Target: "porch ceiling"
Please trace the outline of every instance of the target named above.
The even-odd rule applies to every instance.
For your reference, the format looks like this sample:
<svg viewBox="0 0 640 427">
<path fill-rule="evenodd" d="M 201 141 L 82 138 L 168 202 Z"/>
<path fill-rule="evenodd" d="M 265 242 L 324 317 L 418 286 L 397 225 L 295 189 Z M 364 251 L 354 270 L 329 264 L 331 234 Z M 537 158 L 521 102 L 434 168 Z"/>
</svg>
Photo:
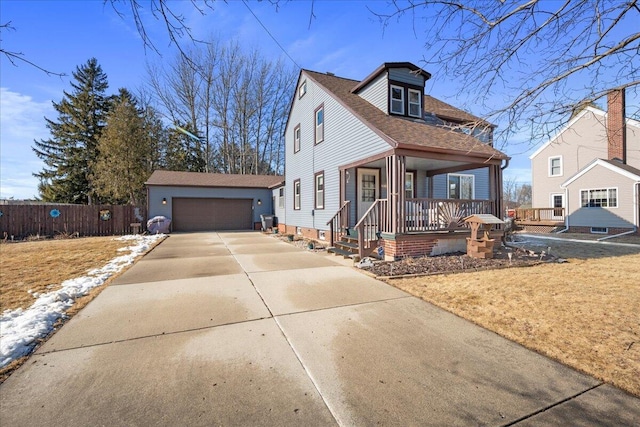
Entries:
<svg viewBox="0 0 640 427">
<path fill-rule="evenodd" d="M 436 170 L 460 167 L 467 164 L 463 162 L 449 161 L 433 159 L 424 158 L 406 157 L 406 170 Z M 368 167 L 385 169 L 386 163 L 385 159 L 380 159 L 361 166 L 359 167 Z"/>
</svg>

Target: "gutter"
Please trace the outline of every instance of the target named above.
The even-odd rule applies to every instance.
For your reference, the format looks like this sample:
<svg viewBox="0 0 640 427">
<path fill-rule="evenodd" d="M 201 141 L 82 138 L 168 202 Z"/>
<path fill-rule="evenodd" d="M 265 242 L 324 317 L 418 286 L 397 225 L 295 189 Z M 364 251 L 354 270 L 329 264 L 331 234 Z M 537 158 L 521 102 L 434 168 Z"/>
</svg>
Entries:
<svg viewBox="0 0 640 427">
<path fill-rule="evenodd" d="M 569 220 L 570 216 L 568 214 L 569 200 L 569 196 L 567 187 L 564 187 L 565 192 L 564 196 L 565 210 L 565 228 L 561 230 L 560 230 L 555 234 L 559 234 L 567 232 L 569 229 Z"/>
</svg>

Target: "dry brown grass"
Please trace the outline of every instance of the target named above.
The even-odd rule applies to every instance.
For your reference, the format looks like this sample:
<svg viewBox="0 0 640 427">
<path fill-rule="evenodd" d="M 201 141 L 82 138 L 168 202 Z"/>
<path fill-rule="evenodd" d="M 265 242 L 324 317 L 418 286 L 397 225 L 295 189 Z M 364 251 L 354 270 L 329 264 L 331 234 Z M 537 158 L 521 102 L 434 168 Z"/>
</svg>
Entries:
<svg viewBox="0 0 640 427">
<path fill-rule="evenodd" d="M 28 291 L 37 292 L 48 292 L 58 289 L 63 281 L 85 275 L 89 270 L 103 267 L 107 262 L 118 256 L 123 255 L 118 249 L 130 246 L 132 241 L 115 240 L 115 237 L 91 237 L 86 238 L 63 240 L 42 240 L 38 241 L 0 244 L 0 312 L 8 309 L 27 308 L 32 305 L 35 299 Z M 77 313 L 100 293 L 117 275 L 110 278 L 102 285 L 91 289 L 88 294 L 75 300 L 74 305 L 67 310 L 67 317 L 61 320 L 57 326 Z M 27 360 L 29 355 L 15 360 L 8 365 L 0 369 L 0 384 Z"/>
<path fill-rule="evenodd" d="M 388 281 L 393 285 L 521 344 L 636 395 L 640 396 L 640 285 L 640 254 L 576 259 L 564 264 L 547 264 L 529 267 Z M 562 250 L 569 255 L 568 246 Z M 583 255 L 589 249 L 581 248 Z"/>
<path fill-rule="evenodd" d="M 85 275 L 88 270 L 102 267 L 110 260 L 121 254 L 116 250 L 130 245 L 132 242 L 114 240 L 114 237 L 92 237 L 88 238 L 61 240 L 51 240 L 0 244 L 0 311 L 19 308 L 26 309 L 34 303 L 34 297 L 28 291 L 43 293 L 58 289 L 63 281 Z"/>
</svg>

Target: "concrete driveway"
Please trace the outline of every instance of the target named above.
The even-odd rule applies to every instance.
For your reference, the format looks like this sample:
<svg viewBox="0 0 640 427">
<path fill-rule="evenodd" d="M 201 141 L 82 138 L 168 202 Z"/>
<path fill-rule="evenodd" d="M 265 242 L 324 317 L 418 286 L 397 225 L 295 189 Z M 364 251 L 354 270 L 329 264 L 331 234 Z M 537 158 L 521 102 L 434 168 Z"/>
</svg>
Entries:
<svg viewBox="0 0 640 427">
<path fill-rule="evenodd" d="M 36 354 L 0 387 L 0 426 L 64 425 L 69 426 L 229 425 L 272 426 L 359 425 L 440 426 L 636 425 L 640 419 L 640 400 L 559 364 L 385 284 L 357 272 L 329 256 L 310 253 L 261 233 L 227 233 L 173 234 L 107 288 L 38 350 Z"/>
</svg>

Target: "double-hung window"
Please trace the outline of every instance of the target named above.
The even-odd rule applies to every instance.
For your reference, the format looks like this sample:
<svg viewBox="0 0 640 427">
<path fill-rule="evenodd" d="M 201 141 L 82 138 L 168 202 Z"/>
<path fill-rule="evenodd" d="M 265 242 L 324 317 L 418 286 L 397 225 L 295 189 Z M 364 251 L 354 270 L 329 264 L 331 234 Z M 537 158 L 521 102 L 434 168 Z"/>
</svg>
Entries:
<svg viewBox="0 0 640 427">
<path fill-rule="evenodd" d="M 322 105 L 315 110 L 315 143 L 318 144 L 324 140 L 324 106 Z"/>
<path fill-rule="evenodd" d="M 285 188 L 283 187 L 282 186 L 279 190 L 278 204 L 279 208 L 284 208 L 285 206 L 285 196 L 284 198 L 285 192 Z"/>
<path fill-rule="evenodd" d="M 324 190 L 325 186 L 324 181 L 324 171 L 315 174 L 315 209 L 324 209 L 324 196 L 325 192 Z"/>
<path fill-rule="evenodd" d="M 409 116 L 421 118 L 422 117 L 421 94 L 419 90 L 412 89 L 408 89 L 408 107 L 409 111 L 408 112 Z"/>
<path fill-rule="evenodd" d="M 301 208 L 301 186 L 300 181 L 299 179 L 294 181 L 293 186 L 294 193 L 293 202 L 293 206 L 294 210 L 300 210 Z"/>
<path fill-rule="evenodd" d="M 413 172 L 406 172 L 405 175 L 405 197 L 406 199 L 410 199 L 415 198 L 415 173 Z"/>
<path fill-rule="evenodd" d="M 448 198 L 453 199 L 473 199 L 474 197 L 475 175 L 455 174 L 448 174 Z"/>
<path fill-rule="evenodd" d="M 549 175 L 550 177 L 561 176 L 563 175 L 562 166 L 562 157 L 560 156 L 556 156 L 554 157 L 550 157 L 549 160 Z"/>
<path fill-rule="evenodd" d="M 306 94 L 307 90 L 307 84 L 306 80 L 299 86 L 299 90 L 298 94 L 299 98 L 301 98 Z"/>
<path fill-rule="evenodd" d="M 301 134 L 300 125 L 297 125 L 294 129 L 294 153 L 296 153 L 301 150 L 300 149 L 300 144 Z"/>
<path fill-rule="evenodd" d="M 581 190 L 581 207 L 593 207 L 614 208 L 618 208 L 617 199 L 617 188 L 604 188 L 602 189 L 593 189 Z"/>
<path fill-rule="evenodd" d="M 404 87 L 392 85 L 390 87 L 390 113 L 404 115 Z"/>
</svg>

